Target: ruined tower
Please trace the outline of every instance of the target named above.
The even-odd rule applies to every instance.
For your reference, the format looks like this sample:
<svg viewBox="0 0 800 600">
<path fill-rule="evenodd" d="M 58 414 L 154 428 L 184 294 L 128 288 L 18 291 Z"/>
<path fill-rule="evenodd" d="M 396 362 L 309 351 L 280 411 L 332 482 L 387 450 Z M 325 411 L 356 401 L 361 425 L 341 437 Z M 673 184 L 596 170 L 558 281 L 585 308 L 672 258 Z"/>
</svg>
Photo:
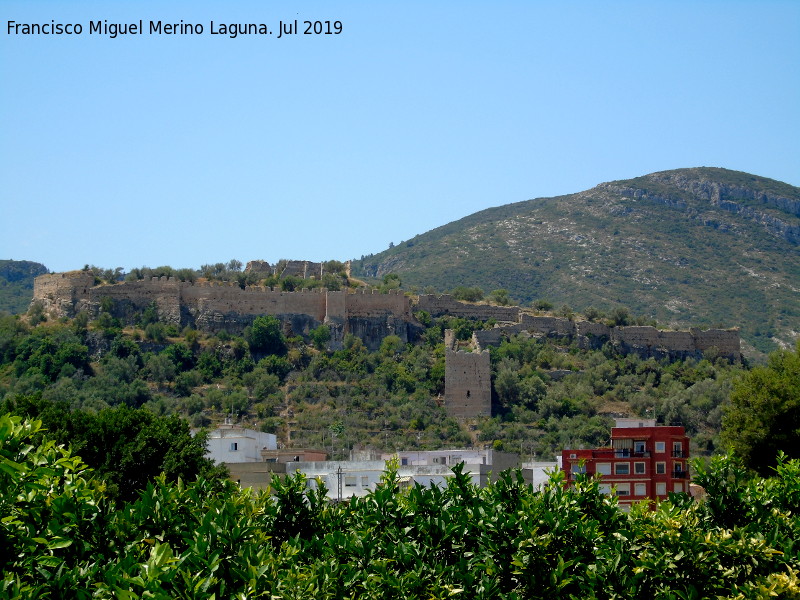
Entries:
<svg viewBox="0 0 800 600">
<path fill-rule="evenodd" d="M 483 416 L 491 416 L 491 373 L 490 356 L 488 350 L 481 350 L 480 345 L 474 336 L 472 343 L 472 351 L 457 349 L 454 330 L 445 330 L 445 407 L 448 415 L 453 417 L 468 418 Z"/>
</svg>

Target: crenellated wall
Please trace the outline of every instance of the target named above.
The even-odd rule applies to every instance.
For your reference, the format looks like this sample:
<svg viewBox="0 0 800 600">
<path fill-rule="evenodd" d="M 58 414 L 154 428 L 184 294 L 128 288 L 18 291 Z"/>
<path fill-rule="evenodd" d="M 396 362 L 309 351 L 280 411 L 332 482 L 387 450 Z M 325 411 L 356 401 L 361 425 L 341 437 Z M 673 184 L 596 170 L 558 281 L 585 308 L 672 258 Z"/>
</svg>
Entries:
<svg viewBox="0 0 800 600">
<path fill-rule="evenodd" d="M 420 297 L 415 309 L 425 310 L 433 316 L 448 315 L 485 320 L 492 318 L 504 322 L 489 330 L 477 330 L 474 335 L 474 340 L 481 348 L 499 344 L 503 338 L 526 331 L 554 337 L 575 337 L 580 346 L 586 348 L 598 348 L 608 341 L 622 353 L 636 353 L 644 357 L 667 358 L 673 359 L 691 357 L 702 358 L 705 352 L 716 348 L 718 355 L 735 360 L 741 359 L 739 329 L 715 329 L 701 330 L 694 327 L 688 331 L 664 331 L 648 326 L 632 326 L 612 327 L 602 323 L 583 321 L 575 321 L 558 317 L 533 315 L 522 311 L 517 307 L 501 307 L 460 302 L 447 295 L 438 296 L 426 295 Z"/>
<path fill-rule="evenodd" d="M 424 310 L 434 317 L 448 315 L 465 318 L 473 318 L 483 320 L 494 319 L 498 321 L 504 321 L 515 322 L 519 320 L 520 308 L 515 306 L 497 306 L 485 304 L 471 304 L 456 300 L 450 295 L 445 294 L 441 295 L 420 295 L 415 310 Z"/>
<path fill-rule="evenodd" d="M 57 316 L 73 316 L 81 310 L 97 315 L 104 297 L 112 299 L 114 315 L 129 322 L 139 312 L 155 302 L 161 320 L 212 331 L 223 329 L 239 332 L 258 315 L 273 315 L 280 318 L 296 335 L 306 335 L 310 329 L 325 323 L 332 328 L 332 347 L 338 347 L 348 332 L 360 337 L 369 348 L 377 348 L 384 337 L 394 334 L 406 342 L 415 340 L 422 328 L 413 316 L 410 299 L 398 290 L 383 294 L 372 291 L 329 291 L 319 288 L 290 292 L 257 286 L 242 288 L 231 282 L 185 282 L 165 277 L 95 286 L 93 273 L 83 271 L 40 275 L 34 281 L 34 301 L 41 302 L 47 311 Z M 635 352 L 643 356 L 681 358 L 690 356 L 699 357 L 714 347 L 721 356 L 738 359 L 741 355 L 738 329 L 720 330 L 661 331 L 648 326 L 610 327 L 604 324 L 528 314 L 519 308 L 465 303 L 446 295 L 420 295 L 414 309 L 427 311 L 433 316 L 447 315 L 484 320 L 494 319 L 502 323 L 493 329 L 476 331 L 475 342 L 478 348 L 499 344 L 502 337 L 526 331 L 552 336 L 575 337 L 582 347 L 599 347 L 608 341 L 624 353 Z"/>
<path fill-rule="evenodd" d="M 391 290 L 386 294 L 382 294 L 374 290 L 360 290 L 355 293 L 347 295 L 347 316 L 360 316 L 369 317 L 373 316 L 394 315 L 400 317 L 411 317 L 411 310 L 410 299 L 399 290 Z"/>
<path fill-rule="evenodd" d="M 324 323 L 332 329 L 331 347 L 338 347 L 347 333 L 358 335 L 370 349 L 377 348 L 384 337 L 391 334 L 399 335 L 404 342 L 414 341 L 422 328 L 412 316 L 409 299 L 397 290 L 387 294 L 323 290 L 319 288 L 290 292 L 258 286 L 242 288 L 231 282 L 185 282 L 165 277 L 95 286 L 93 274 L 84 272 L 43 275 L 35 280 L 34 300 L 42 301 L 47 311 L 57 316 L 73 316 L 82 310 L 97 316 L 104 297 L 113 300 L 113 315 L 129 323 L 138 313 L 153 303 L 157 306 L 160 319 L 182 326 L 187 325 L 209 331 L 226 330 L 239 333 L 258 315 L 278 316 L 295 335 L 307 335 L 310 330 Z"/>
</svg>

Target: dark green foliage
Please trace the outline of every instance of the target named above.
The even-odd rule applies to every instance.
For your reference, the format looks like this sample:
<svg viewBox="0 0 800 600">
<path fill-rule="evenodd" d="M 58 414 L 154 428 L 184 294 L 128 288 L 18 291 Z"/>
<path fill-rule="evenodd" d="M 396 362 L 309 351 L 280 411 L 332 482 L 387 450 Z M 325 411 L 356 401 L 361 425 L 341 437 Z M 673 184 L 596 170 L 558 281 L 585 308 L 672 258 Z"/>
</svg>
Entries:
<svg viewBox="0 0 800 600">
<path fill-rule="evenodd" d="M 154 480 L 131 502 L 117 508 L 106 502 L 104 491 L 91 483 L 92 473 L 68 452 L 37 440 L 39 426 L 4 416 L 0 418 L 0 574 L 0 593 L 5 597 L 304 598 L 377 600 L 387 598 L 567 599 L 586 598 L 795 598 L 800 594 L 798 541 L 800 537 L 800 462 L 781 462 L 772 479 L 740 479 L 717 489 L 724 505 L 733 497 L 745 502 L 734 523 L 718 521 L 719 507 L 677 495 L 652 511 L 637 505 L 629 515 L 619 511 L 614 498 L 599 493 L 597 481 L 578 478 L 574 489 L 566 489 L 560 472 L 539 492 L 524 483 L 520 474 L 503 473 L 496 482 L 480 490 L 458 466 L 445 487 L 402 487 L 395 467 L 390 463 L 380 485 L 367 496 L 336 505 L 324 501 L 324 489 L 308 490 L 301 474 L 274 482 L 274 496 L 254 494 L 223 482 Z M 709 488 L 725 473 L 726 465 L 715 463 L 699 477 Z"/>
<path fill-rule="evenodd" d="M 245 329 L 244 336 L 252 352 L 259 354 L 285 355 L 287 350 L 286 340 L 283 334 L 280 321 L 274 316 L 269 315 L 256 317 L 252 325 Z"/>
<path fill-rule="evenodd" d="M 781 350 L 770 355 L 767 366 L 759 366 L 744 374 L 735 383 L 723 419 L 723 439 L 731 450 L 743 459 L 746 465 L 764 475 L 768 474 L 775 465 L 774 460 L 779 451 L 785 452 L 790 458 L 800 458 L 800 341 L 794 351 Z"/>
<path fill-rule="evenodd" d="M 217 472 L 215 467 L 205 456 L 205 437 L 201 434 L 192 437 L 187 423 L 176 416 L 160 417 L 144 409 L 133 409 L 123 405 L 93 413 L 69 410 L 68 404 L 50 402 L 39 397 L 32 396 L 6 400 L 2 409 L 23 417 L 41 420 L 47 436 L 60 444 L 68 445 L 87 462 L 106 483 L 109 496 L 116 499 L 131 500 L 151 481 L 163 471 L 171 482 L 180 477 L 191 481 L 199 475 L 211 475 Z"/>
<path fill-rule="evenodd" d="M 303 278 L 292 275 L 289 275 L 280 279 L 280 287 L 282 291 L 297 291 L 302 289 L 305 285 L 305 281 Z"/>
<path fill-rule="evenodd" d="M 329 327 L 325 325 L 321 325 L 309 332 L 309 337 L 314 345 L 319 350 L 324 350 L 331 338 L 331 332 Z"/>
<path fill-rule="evenodd" d="M 159 319 L 157 306 L 155 302 L 153 302 L 143 310 L 138 322 L 139 327 L 144 328 L 153 323 L 157 323 Z"/>
<path fill-rule="evenodd" d="M 455 299 L 470 302 L 478 302 L 484 298 L 484 293 L 482 289 L 477 287 L 458 286 L 451 291 L 451 294 Z"/>
<path fill-rule="evenodd" d="M 500 305 L 505 306 L 511 304 L 511 298 L 509 297 L 509 293 L 507 289 L 495 289 L 490 293 L 488 298 L 490 302 Z"/>
<path fill-rule="evenodd" d="M 0 313 L 5 312 L 13 314 L 23 314 L 29 309 L 33 295 L 33 282 L 36 276 L 48 273 L 48 269 L 43 265 L 34 262 L 28 261 L 0 260 Z"/>
<path fill-rule="evenodd" d="M 62 326 L 51 329 L 36 329 L 32 335 L 25 337 L 18 341 L 13 350 L 14 360 L 14 369 L 17 376 L 40 374 L 50 381 L 55 381 L 61 374 L 69 376 L 79 370 L 87 373 L 91 373 L 88 350 L 87 346 L 83 345 L 80 339 L 71 329 Z"/>
<path fill-rule="evenodd" d="M 144 330 L 146 339 L 159 343 L 163 342 L 165 339 L 167 334 L 164 324 L 159 322 L 153 322 L 146 325 Z"/>
<path fill-rule="evenodd" d="M 209 349 L 202 352 L 199 357 L 197 363 L 197 371 L 202 374 L 203 378 L 207 381 L 211 381 L 215 378 L 220 376 L 222 372 L 222 364 L 215 351 Z"/>
<path fill-rule="evenodd" d="M 176 343 L 169 346 L 163 350 L 162 354 L 171 360 L 179 372 L 187 371 L 193 368 L 196 362 L 195 357 L 191 349 L 182 343 Z"/>
<path fill-rule="evenodd" d="M 617 307 L 611 311 L 611 321 L 613 325 L 620 326 L 626 326 L 630 324 L 631 317 L 629 312 L 626 308 L 622 307 Z"/>
<path fill-rule="evenodd" d="M 475 330 L 491 327 L 493 323 L 452 317 L 435 319 L 421 315 L 428 326 L 419 345 L 405 344 L 399 336 L 387 336 L 378 351 L 369 352 L 359 338 L 346 333 L 341 350 L 311 349 L 315 336 L 326 332 L 320 327 L 306 340 L 299 336 L 285 341 L 286 355 L 257 353 L 243 339 L 226 332 L 214 336 L 186 329 L 180 342 L 172 334 L 159 343 L 139 340 L 141 332 L 99 331 L 95 324 L 83 329 L 72 323 L 46 323 L 30 329 L 20 318 L 0 317 L 0 398 L 39 395 L 49 401 L 95 412 L 114 406 L 143 407 L 158 415 L 181 414 L 199 425 L 216 423 L 232 410 L 258 428 L 266 425 L 284 441 L 290 428 L 293 446 L 325 447 L 337 457 L 345 457 L 353 445 L 369 443 L 384 449 L 436 448 L 499 443 L 507 450 L 548 459 L 566 446 L 604 444 L 612 421 L 604 413 L 624 411 L 641 416 L 654 416 L 663 424 L 684 424 L 695 442 L 692 451 L 711 455 L 719 445 L 721 404 L 727 400 L 733 376 L 742 368 L 719 359 L 666 362 L 619 356 L 612 348 L 584 350 L 563 339 L 511 338 L 492 350 L 495 418 L 461 422 L 448 418 L 440 400 L 444 390 L 444 328 L 454 328 L 460 341 L 469 339 Z M 343 422 L 345 429 L 332 446 L 326 432 L 331 422 Z M 274 319 L 266 331 L 284 338 L 278 322 Z"/>
</svg>

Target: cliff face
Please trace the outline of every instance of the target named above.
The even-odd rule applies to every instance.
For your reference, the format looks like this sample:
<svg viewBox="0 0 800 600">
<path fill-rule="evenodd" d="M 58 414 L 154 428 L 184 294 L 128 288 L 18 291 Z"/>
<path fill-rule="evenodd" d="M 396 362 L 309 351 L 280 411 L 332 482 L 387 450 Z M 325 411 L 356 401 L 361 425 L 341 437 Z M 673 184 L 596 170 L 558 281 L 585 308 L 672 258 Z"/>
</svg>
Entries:
<svg viewBox="0 0 800 600">
<path fill-rule="evenodd" d="M 800 244 L 800 225 L 794 217 L 800 217 L 800 201 L 790 189 L 783 190 L 780 186 L 756 186 L 758 178 L 753 177 L 749 186 L 742 182 L 733 182 L 719 176 L 723 169 L 687 169 L 679 171 L 660 172 L 632 180 L 627 184 L 608 183 L 599 185 L 596 189 L 617 193 L 624 197 L 661 204 L 685 212 L 689 218 L 698 219 L 705 225 L 729 231 L 735 227 L 730 223 L 722 223 L 712 215 L 717 210 L 740 216 L 753 224 L 764 228 L 769 234 L 796 246 Z M 695 203 L 687 200 L 687 196 L 699 201 Z"/>
</svg>

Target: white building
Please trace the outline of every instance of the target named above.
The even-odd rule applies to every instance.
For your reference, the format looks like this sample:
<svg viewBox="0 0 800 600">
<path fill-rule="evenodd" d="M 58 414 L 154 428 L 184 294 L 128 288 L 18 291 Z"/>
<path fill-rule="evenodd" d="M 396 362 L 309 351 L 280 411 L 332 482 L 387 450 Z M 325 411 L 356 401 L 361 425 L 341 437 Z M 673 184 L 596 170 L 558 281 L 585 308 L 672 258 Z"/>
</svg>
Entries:
<svg viewBox="0 0 800 600">
<path fill-rule="evenodd" d="M 223 463 L 236 463 L 263 462 L 261 450 L 277 450 L 277 440 L 276 435 L 230 425 L 224 425 L 209 433 L 206 456 L 218 464 Z"/>
<path fill-rule="evenodd" d="M 308 488 L 315 488 L 318 480 L 324 482 L 328 497 L 332 499 L 340 498 L 339 487 L 341 482 L 341 498 L 346 499 L 355 496 L 364 496 L 375 489 L 386 469 L 386 461 L 397 458 L 398 464 L 398 476 L 402 487 L 418 484 L 427 487 L 434 485 L 442 487 L 447 486 L 447 478 L 452 476 L 452 467 L 463 463 L 463 470 L 475 485 L 483 488 L 490 480 L 495 480 L 502 470 L 519 467 L 519 455 L 489 450 L 440 450 L 436 451 L 414 451 L 383 454 L 380 460 L 373 459 L 338 461 L 291 462 L 286 464 L 286 472 L 289 476 L 298 470 L 306 475 Z M 526 482 L 531 483 L 531 470 L 523 470 Z"/>
<path fill-rule="evenodd" d="M 532 482 L 535 488 L 540 489 L 546 484 L 548 483 L 551 474 L 561 470 L 561 457 L 558 455 L 558 461 L 554 462 L 534 461 L 526 462 L 522 464 L 523 469 L 530 469 L 532 473 Z"/>
<path fill-rule="evenodd" d="M 422 466 L 443 465 L 451 467 L 462 462 L 466 466 L 473 466 L 484 465 L 493 467 L 492 471 L 498 473 L 506 469 L 520 467 L 520 456 L 514 453 L 502 452 L 491 449 L 449 449 L 451 450 L 407 451 L 401 451 L 394 453 L 382 454 L 381 458 L 386 461 L 396 456 L 401 466 Z"/>
</svg>

